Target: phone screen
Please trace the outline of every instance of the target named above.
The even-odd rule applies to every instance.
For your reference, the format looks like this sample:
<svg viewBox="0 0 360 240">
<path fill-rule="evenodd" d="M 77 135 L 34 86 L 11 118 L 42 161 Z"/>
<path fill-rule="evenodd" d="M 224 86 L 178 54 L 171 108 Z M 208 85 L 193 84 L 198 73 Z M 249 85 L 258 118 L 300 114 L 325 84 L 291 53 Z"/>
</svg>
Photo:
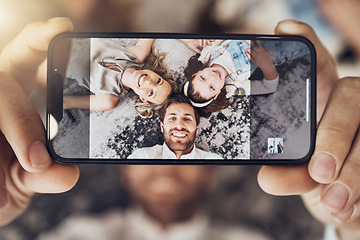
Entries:
<svg viewBox="0 0 360 240">
<path fill-rule="evenodd" d="M 314 47 L 309 40 L 298 36 L 270 36 L 248 35 L 128 34 L 91 34 L 69 33 L 55 38 L 50 45 L 48 59 L 48 88 L 47 137 L 49 151 L 58 162 L 72 163 L 183 164 L 297 164 L 308 160 L 314 149 L 316 121 L 316 60 Z M 185 107 L 172 110 L 174 116 L 170 119 L 165 105 L 174 94 L 186 96 L 191 105 L 191 114 L 197 112 L 201 116 L 195 125 L 191 122 L 196 120 L 192 115 L 190 120 L 183 117 Z M 180 143 L 178 148 L 170 142 Z M 164 117 L 158 114 L 163 109 Z M 180 144 L 187 142 L 187 148 Z"/>
</svg>

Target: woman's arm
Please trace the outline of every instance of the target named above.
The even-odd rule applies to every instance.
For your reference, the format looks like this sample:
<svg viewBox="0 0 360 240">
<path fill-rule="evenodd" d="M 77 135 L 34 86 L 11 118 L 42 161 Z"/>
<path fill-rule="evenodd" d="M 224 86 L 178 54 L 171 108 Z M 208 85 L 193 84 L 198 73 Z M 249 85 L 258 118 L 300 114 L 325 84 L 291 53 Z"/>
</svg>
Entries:
<svg viewBox="0 0 360 240">
<path fill-rule="evenodd" d="M 147 58 L 151 51 L 152 45 L 154 41 L 154 39 L 139 39 L 135 46 L 131 46 L 127 47 L 137 58 L 140 62 L 142 62 Z"/>
<path fill-rule="evenodd" d="M 98 95 L 90 95 L 68 96 L 64 96 L 63 101 L 63 109 L 71 109 L 75 108 L 84 109 L 88 109 L 96 111 L 104 111 L 112 109 L 116 107 L 119 102 L 119 100 L 117 97 L 108 95 L 96 94 Z"/>
</svg>

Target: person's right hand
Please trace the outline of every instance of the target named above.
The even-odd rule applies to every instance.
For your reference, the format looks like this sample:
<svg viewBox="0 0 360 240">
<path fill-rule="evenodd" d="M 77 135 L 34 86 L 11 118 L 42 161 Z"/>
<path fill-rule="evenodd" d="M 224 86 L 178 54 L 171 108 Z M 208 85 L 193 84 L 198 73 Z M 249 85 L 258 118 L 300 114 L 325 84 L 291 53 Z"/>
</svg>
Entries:
<svg viewBox="0 0 360 240">
<path fill-rule="evenodd" d="M 360 175 L 360 77 L 350 77 L 338 80 L 334 63 L 332 59 L 311 28 L 306 24 L 293 21 L 283 21 L 276 29 L 278 34 L 292 34 L 303 35 L 312 41 L 317 51 L 317 105 L 319 126 L 317 130 L 315 150 L 309 162 L 298 166 L 264 166 L 260 171 L 258 177 L 259 184 L 265 192 L 275 195 L 301 195 L 306 207 L 312 215 L 325 224 L 336 226 L 340 239 L 360 239 L 360 187 L 359 183 Z"/>
<path fill-rule="evenodd" d="M 75 185 L 79 176 L 79 169 L 75 166 L 58 164 L 51 159 L 45 146 L 45 132 L 43 124 L 39 115 L 28 99 L 27 94 L 34 84 L 39 65 L 45 60 L 49 43 L 52 38 L 59 33 L 72 30 L 72 24 L 67 18 L 57 18 L 46 21 L 29 24 L 15 39 L 5 46 L 0 55 L 0 180 L 0 226 L 9 223 L 23 212 L 27 207 L 34 193 L 57 193 L 67 191 Z"/>
<path fill-rule="evenodd" d="M 204 39 L 178 39 L 182 42 L 189 48 L 197 53 L 201 53 L 201 51 L 204 47 L 209 46 L 211 46 L 213 41 L 215 41 L 216 40 Z"/>
</svg>

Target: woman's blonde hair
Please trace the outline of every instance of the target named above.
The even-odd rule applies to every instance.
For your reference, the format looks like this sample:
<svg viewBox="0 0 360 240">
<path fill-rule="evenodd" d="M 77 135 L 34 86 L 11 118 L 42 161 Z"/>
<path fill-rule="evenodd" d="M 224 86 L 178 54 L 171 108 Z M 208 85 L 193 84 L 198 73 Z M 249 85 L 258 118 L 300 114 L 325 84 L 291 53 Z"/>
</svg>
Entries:
<svg viewBox="0 0 360 240">
<path fill-rule="evenodd" d="M 144 68 L 152 71 L 156 73 L 169 83 L 171 87 L 171 91 L 168 97 L 169 98 L 173 93 L 178 91 L 178 85 L 169 72 L 164 62 L 165 60 L 166 53 L 154 52 L 154 48 L 152 48 L 151 52 L 144 62 Z M 154 114 L 160 110 L 163 104 L 158 105 L 151 103 L 145 103 L 140 100 L 139 96 L 136 96 L 135 108 L 136 112 L 138 112 L 141 117 L 146 118 L 151 118 Z"/>
</svg>

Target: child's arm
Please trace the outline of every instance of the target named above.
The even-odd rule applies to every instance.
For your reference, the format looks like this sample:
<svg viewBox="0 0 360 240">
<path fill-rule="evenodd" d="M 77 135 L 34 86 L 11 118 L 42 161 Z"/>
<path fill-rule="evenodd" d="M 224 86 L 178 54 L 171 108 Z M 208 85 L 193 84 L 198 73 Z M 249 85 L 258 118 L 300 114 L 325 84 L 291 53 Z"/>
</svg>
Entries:
<svg viewBox="0 0 360 240">
<path fill-rule="evenodd" d="M 251 95 L 257 95 L 268 94 L 276 92 L 278 84 L 279 79 L 279 75 L 272 60 L 271 52 L 267 49 L 261 46 L 259 42 L 253 42 L 251 50 L 248 51 L 248 56 L 254 64 L 262 70 L 264 77 L 263 81 L 251 81 Z"/>
<path fill-rule="evenodd" d="M 154 39 L 139 39 L 135 46 L 131 46 L 127 47 L 137 58 L 140 62 L 142 62 L 147 58 L 151 51 L 152 45 L 154 41 Z"/>
<path fill-rule="evenodd" d="M 248 51 L 248 56 L 253 63 L 261 69 L 264 75 L 264 79 L 269 80 L 273 80 L 277 78 L 278 78 L 278 73 L 273 62 L 272 63 L 271 53 L 269 50 L 263 47 L 258 43 L 256 43 L 256 45 L 255 43 L 249 52 Z"/>
</svg>

